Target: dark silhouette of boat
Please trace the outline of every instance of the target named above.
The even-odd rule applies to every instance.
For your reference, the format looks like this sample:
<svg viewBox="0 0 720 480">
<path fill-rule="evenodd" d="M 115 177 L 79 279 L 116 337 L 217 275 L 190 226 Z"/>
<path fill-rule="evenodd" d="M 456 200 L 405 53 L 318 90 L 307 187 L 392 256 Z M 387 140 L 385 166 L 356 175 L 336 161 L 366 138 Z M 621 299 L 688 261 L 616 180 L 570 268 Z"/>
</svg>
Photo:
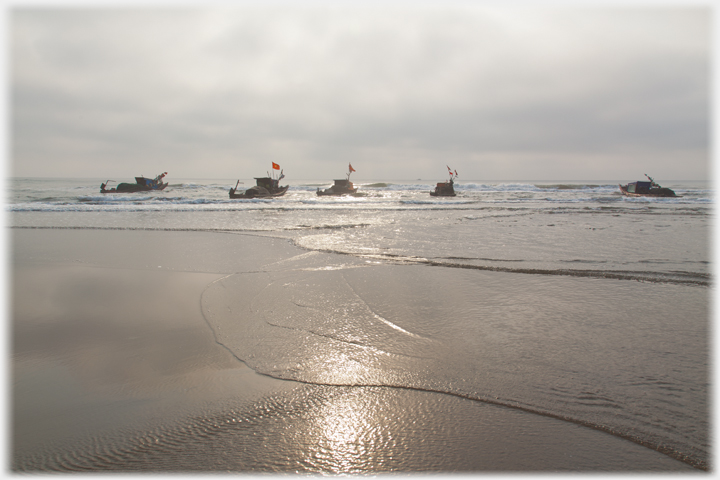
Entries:
<svg viewBox="0 0 720 480">
<path fill-rule="evenodd" d="M 656 183 L 652 178 L 645 174 L 649 181 L 640 181 L 628 183 L 627 185 L 619 185 L 622 194 L 626 196 L 637 197 L 643 196 L 646 197 L 678 197 L 672 189 L 662 187 Z"/>
<path fill-rule="evenodd" d="M 349 171 L 346 179 L 338 179 L 334 180 L 334 184 L 330 187 L 324 190 L 318 188 L 316 194 L 319 196 L 329 196 L 352 195 L 356 195 L 357 193 L 358 187 L 354 187 L 353 183 L 349 179 L 351 173 L 356 171 L 349 163 Z"/>
<path fill-rule="evenodd" d="M 348 180 L 350 179 L 337 179 L 332 186 L 326 189 L 322 190 L 319 187 L 316 193 L 319 196 L 328 196 L 351 195 L 357 193 L 358 187 L 354 187 L 353 183 Z"/>
<path fill-rule="evenodd" d="M 142 176 L 138 177 L 135 177 L 136 183 L 120 183 L 114 188 L 107 188 L 107 184 L 113 180 L 107 180 L 106 182 L 101 184 L 100 193 L 130 193 L 143 191 L 162 190 L 168 186 L 167 182 L 163 183 L 162 180 L 168 172 L 163 172 L 153 179 L 149 179 Z"/>
<path fill-rule="evenodd" d="M 235 188 L 231 188 L 229 192 L 229 199 L 248 198 L 256 198 L 275 197 L 284 195 L 290 186 L 280 186 L 279 181 L 285 177 L 282 169 L 277 179 L 270 175 L 266 177 L 255 177 L 256 182 L 256 186 L 251 187 L 241 193 L 237 193 L 237 188 L 239 184 L 239 179 Z M 272 161 L 272 166 L 273 170 L 279 170 L 280 166 Z"/>
<path fill-rule="evenodd" d="M 256 182 L 256 186 L 251 187 L 241 193 L 237 193 L 237 187 L 239 183 L 239 179 L 235 188 L 231 188 L 229 192 L 229 196 L 231 199 L 264 197 L 275 197 L 284 195 L 287 191 L 290 185 L 283 186 L 279 186 L 279 179 L 274 179 L 270 177 L 255 177 Z"/>
<path fill-rule="evenodd" d="M 430 192 L 430 196 L 456 196 L 456 192 L 454 190 L 454 179 L 457 175 L 457 172 L 450 169 L 448 165 L 448 169 L 450 177 L 448 181 L 444 182 L 437 182 L 435 190 Z"/>
</svg>

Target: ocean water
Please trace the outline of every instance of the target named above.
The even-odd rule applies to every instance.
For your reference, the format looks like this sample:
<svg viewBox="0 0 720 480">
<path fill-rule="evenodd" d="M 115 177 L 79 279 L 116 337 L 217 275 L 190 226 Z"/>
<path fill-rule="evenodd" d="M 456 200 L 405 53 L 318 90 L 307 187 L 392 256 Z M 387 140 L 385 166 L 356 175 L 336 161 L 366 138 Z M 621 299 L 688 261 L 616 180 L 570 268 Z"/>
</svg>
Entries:
<svg viewBox="0 0 720 480">
<path fill-rule="evenodd" d="M 436 180 L 356 182 L 362 197 L 317 197 L 314 190 L 331 185 L 330 180 L 290 181 L 287 195 L 271 199 L 228 199 L 228 192 L 236 180 L 169 179 L 170 185 L 161 193 L 99 194 L 100 179 L 10 179 L 5 204 L 10 228 L 95 229 L 225 232 L 283 238 L 307 252 L 302 258 L 246 275 L 230 276 L 210 286 L 202 297 L 203 311 L 218 341 L 260 374 L 322 386 L 394 387 L 441 394 L 514 408 L 611 433 L 703 469 L 709 466 L 709 398 L 711 254 L 710 249 L 714 192 L 707 182 L 660 182 L 676 191 L 678 198 L 628 198 L 621 196 L 616 182 L 502 182 L 458 181 L 456 198 L 438 198 L 428 195 Z M 240 188 L 254 185 L 253 179 L 243 179 Z"/>
<path fill-rule="evenodd" d="M 160 192 L 125 194 L 100 194 L 98 185 L 105 180 L 47 179 L 13 179 L 8 186 L 7 208 L 12 226 L 47 228 L 97 228 L 256 232 L 286 237 L 305 249 L 338 253 L 489 270 L 550 275 L 568 275 L 709 286 L 710 271 L 709 246 L 713 199 L 710 185 L 699 182 L 663 183 L 676 191 L 680 198 L 629 198 L 621 196 L 616 182 L 573 183 L 547 182 L 497 183 L 459 182 L 456 197 L 430 197 L 433 182 L 356 182 L 363 197 L 317 197 L 314 190 L 331 185 L 330 181 L 291 182 L 287 195 L 272 199 L 229 199 L 228 190 L 236 184 L 227 180 L 171 180 L 168 188 Z M 244 179 L 238 189 L 254 185 L 253 179 Z"/>
</svg>

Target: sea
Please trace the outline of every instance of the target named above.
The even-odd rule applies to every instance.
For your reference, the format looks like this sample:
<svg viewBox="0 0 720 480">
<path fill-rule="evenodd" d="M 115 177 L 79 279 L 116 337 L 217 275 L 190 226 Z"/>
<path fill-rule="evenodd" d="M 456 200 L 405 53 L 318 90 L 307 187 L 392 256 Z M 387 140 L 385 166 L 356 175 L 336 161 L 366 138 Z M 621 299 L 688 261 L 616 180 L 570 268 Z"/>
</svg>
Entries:
<svg viewBox="0 0 720 480">
<path fill-rule="evenodd" d="M 229 199 L 228 189 L 254 186 L 254 179 L 175 179 L 169 176 L 166 190 L 125 194 L 99 192 L 104 179 L 10 178 L 6 185 L 6 220 L 9 228 L 217 232 L 282 238 L 311 255 L 329 254 L 338 260 L 324 269 L 290 274 L 257 293 L 254 301 L 275 305 L 272 312 L 256 310 L 256 318 L 211 317 L 217 339 L 259 374 L 316 385 L 386 386 L 432 392 L 509 407 L 582 425 L 616 435 L 702 469 L 710 468 L 711 246 L 715 192 L 709 181 L 660 181 L 678 194 L 675 198 L 622 197 L 616 181 L 455 181 L 456 197 L 430 197 L 437 179 L 354 181 L 358 196 L 318 197 L 316 189 L 331 186 L 332 180 L 287 180 L 288 193 L 277 198 Z M 220 298 L 238 279 L 228 278 L 207 296 Z M 327 373 L 329 361 L 343 363 L 342 374 Z M 241 332 L 253 330 L 253 343 Z M 368 264 L 374 268 L 343 268 Z"/>
</svg>

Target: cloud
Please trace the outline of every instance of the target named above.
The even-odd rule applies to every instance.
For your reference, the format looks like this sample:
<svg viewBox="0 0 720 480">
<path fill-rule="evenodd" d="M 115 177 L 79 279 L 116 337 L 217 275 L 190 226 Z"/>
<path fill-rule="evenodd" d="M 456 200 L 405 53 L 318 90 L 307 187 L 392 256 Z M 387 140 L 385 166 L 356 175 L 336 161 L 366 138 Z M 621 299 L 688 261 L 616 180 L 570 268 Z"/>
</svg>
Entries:
<svg viewBox="0 0 720 480">
<path fill-rule="evenodd" d="M 524 175 L 540 161 L 548 178 L 564 178 L 569 170 L 578 175 L 599 173 L 592 162 L 602 157 L 610 177 L 637 175 L 632 158 L 681 158 L 685 172 L 663 161 L 662 178 L 705 178 L 708 167 L 710 75 L 710 12 L 702 8 L 493 8 L 468 5 L 386 7 L 331 6 L 146 9 L 18 8 L 11 12 L 12 167 L 15 175 L 134 175 L 137 170 L 173 170 L 177 176 L 218 177 L 252 176 L 272 161 L 290 166 L 296 178 L 323 178 L 349 161 L 368 178 L 404 178 L 411 170 L 429 178 L 448 162 L 481 179 L 488 170 L 508 179 Z"/>
</svg>

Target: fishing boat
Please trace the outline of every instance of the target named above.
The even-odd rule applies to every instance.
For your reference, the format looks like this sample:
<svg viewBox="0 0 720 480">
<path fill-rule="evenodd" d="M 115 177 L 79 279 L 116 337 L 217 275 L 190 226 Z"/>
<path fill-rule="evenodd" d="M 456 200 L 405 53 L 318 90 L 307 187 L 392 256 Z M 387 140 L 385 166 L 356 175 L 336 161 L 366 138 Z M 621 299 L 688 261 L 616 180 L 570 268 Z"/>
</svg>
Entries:
<svg viewBox="0 0 720 480">
<path fill-rule="evenodd" d="M 241 193 L 237 193 L 237 187 L 239 183 L 239 179 L 235 188 L 231 188 L 229 192 L 229 196 L 231 199 L 244 198 L 269 197 L 275 197 L 284 195 L 287 191 L 290 185 L 283 186 L 279 186 L 279 180 L 268 177 L 255 177 L 256 182 L 256 186 L 251 187 Z"/>
<path fill-rule="evenodd" d="M 357 193 L 358 187 L 354 187 L 353 183 L 349 179 L 351 173 L 356 171 L 349 163 L 349 171 L 346 179 L 340 179 L 334 180 L 334 184 L 330 187 L 322 190 L 318 187 L 316 194 L 319 196 L 329 196 L 352 195 L 356 195 Z"/>
<path fill-rule="evenodd" d="M 229 190 L 229 199 L 248 198 L 253 198 L 276 197 L 284 195 L 287 191 L 290 185 L 282 186 L 279 185 L 279 181 L 285 177 L 282 170 L 281 171 L 279 177 L 275 179 L 273 176 L 263 177 L 255 177 L 256 182 L 256 186 L 251 187 L 241 193 L 236 192 L 239 184 L 239 179 L 236 185 L 236 187 Z M 272 162 L 273 169 L 279 169 L 279 165 L 273 162 Z"/>
<path fill-rule="evenodd" d="M 139 177 L 135 177 L 136 183 L 119 183 L 115 188 L 107 188 L 109 182 L 114 180 L 108 180 L 104 183 L 101 184 L 100 193 L 128 193 L 144 191 L 161 190 L 165 189 L 168 185 L 167 181 L 163 184 L 162 180 L 168 172 L 163 172 L 153 179 L 146 178 L 142 176 Z"/>
<path fill-rule="evenodd" d="M 627 185 L 619 185 L 622 194 L 626 196 L 635 197 L 678 197 L 672 189 L 662 187 L 655 182 L 654 179 L 645 174 L 649 181 L 640 181 L 628 183 Z"/>
<path fill-rule="evenodd" d="M 444 182 L 437 182 L 435 190 L 430 192 L 430 196 L 456 196 L 456 192 L 454 190 L 454 178 L 457 177 L 457 170 L 453 171 L 448 165 L 448 169 L 450 177 L 448 181 Z"/>
</svg>

